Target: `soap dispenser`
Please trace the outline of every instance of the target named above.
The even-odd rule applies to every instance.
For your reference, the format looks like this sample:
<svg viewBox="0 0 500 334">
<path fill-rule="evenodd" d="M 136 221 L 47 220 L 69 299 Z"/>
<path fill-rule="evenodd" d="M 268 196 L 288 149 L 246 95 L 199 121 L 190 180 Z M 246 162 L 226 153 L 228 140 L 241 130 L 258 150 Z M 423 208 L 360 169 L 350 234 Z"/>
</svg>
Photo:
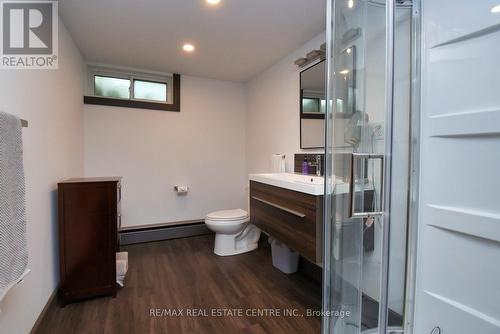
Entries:
<svg viewBox="0 0 500 334">
<path fill-rule="evenodd" d="M 307 157 L 307 154 L 304 158 L 304 161 L 302 163 L 302 174 L 307 175 L 309 174 L 309 165 Z"/>
</svg>

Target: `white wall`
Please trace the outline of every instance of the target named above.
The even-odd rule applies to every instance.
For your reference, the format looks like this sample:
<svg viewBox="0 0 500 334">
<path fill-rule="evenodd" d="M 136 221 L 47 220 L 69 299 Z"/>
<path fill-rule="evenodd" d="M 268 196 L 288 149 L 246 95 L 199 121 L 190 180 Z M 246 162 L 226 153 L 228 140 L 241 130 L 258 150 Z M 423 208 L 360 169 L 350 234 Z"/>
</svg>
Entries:
<svg viewBox="0 0 500 334">
<path fill-rule="evenodd" d="M 123 175 L 123 226 L 132 226 L 202 219 L 211 211 L 246 206 L 245 193 L 246 176 L 245 159 L 245 90 L 243 84 L 185 76 L 181 76 L 181 113 L 176 112 L 89 105 L 85 105 L 85 175 L 90 176 Z M 189 185 L 189 193 L 185 196 L 178 196 L 173 190 L 173 185 Z"/>
<path fill-rule="evenodd" d="M 83 64 L 79 53 L 66 29 L 60 20 L 59 25 L 59 70 L 0 70 L 0 110 L 16 115 L 29 121 L 29 127 L 23 129 L 25 174 L 26 184 L 27 227 L 29 255 L 29 267 L 32 271 L 26 278 L 24 282 L 12 288 L 0 305 L 0 333 L 20 334 L 29 332 L 58 282 L 58 257 L 56 195 L 56 183 L 68 177 L 79 176 L 83 174 L 83 133 L 82 72 Z"/>
<path fill-rule="evenodd" d="M 271 154 L 276 153 L 286 154 L 286 168 L 288 172 L 293 172 L 293 154 L 301 152 L 300 144 L 299 97 L 299 78 L 301 70 L 293 63 L 296 59 L 302 57 L 308 52 L 317 48 L 326 41 L 325 33 L 321 33 L 310 41 L 262 73 L 255 77 L 247 83 L 247 116 L 246 120 L 247 136 L 247 144 L 246 148 L 247 156 L 247 168 L 249 173 L 266 172 L 271 172 Z"/>
</svg>

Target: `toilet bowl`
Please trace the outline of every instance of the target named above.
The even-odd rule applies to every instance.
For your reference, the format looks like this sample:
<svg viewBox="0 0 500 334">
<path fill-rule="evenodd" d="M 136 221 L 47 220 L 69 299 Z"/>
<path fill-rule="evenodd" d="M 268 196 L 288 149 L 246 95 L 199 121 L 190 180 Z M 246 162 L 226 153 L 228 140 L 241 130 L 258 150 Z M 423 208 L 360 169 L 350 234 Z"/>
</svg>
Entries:
<svg viewBox="0 0 500 334">
<path fill-rule="evenodd" d="M 236 209 L 232 210 L 226 210 L 213 212 L 207 215 L 205 221 L 206 226 L 216 234 L 215 238 L 214 253 L 220 256 L 227 256 L 239 254 L 251 251 L 258 247 L 258 241 L 260 237 L 260 229 L 248 223 L 249 221 L 249 216 L 247 212 L 241 209 Z"/>
</svg>

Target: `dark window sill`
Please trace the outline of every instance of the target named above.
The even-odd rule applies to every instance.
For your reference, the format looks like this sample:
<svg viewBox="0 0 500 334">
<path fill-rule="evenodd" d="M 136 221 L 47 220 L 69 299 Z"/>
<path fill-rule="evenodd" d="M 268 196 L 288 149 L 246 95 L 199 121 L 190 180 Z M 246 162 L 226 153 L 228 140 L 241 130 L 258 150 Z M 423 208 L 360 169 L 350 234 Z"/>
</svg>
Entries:
<svg viewBox="0 0 500 334">
<path fill-rule="evenodd" d="M 169 104 L 143 101 L 129 100 L 110 98 L 90 96 L 84 96 L 84 103 L 87 104 L 99 105 L 112 106 L 132 108 L 147 109 L 180 112 L 180 105 L 176 104 Z"/>
<path fill-rule="evenodd" d="M 325 118 L 325 114 L 323 113 L 301 113 L 300 116 L 301 119 L 323 119 Z"/>
<path fill-rule="evenodd" d="M 300 116 L 301 119 L 325 119 L 325 114 L 323 113 L 316 113 L 318 114 L 310 113 L 301 113 Z M 338 113 L 334 113 L 333 115 L 335 119 L 347 119 L 352 118 L 353 114 L 349 113 L 342 113 L 336 112 Z"/>
</svg>

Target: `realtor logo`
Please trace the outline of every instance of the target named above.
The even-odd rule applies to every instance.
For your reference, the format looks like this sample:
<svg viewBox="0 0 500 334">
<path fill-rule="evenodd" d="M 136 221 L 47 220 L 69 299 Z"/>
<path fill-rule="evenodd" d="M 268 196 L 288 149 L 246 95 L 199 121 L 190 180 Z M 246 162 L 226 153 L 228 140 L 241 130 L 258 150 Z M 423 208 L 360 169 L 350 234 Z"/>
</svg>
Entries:
<svg viewBox="0 0 500 334">
<path fill-rule="evenodd" d="M 6 69 L 10 68 L 15 69 L 56 69 L 58 65 L 57 53 L 58 51 L 58 16 L 57 1 L 11 1 L 1 1 L 1 17 L 2 21 L 1 28 L 1 59 L 0 68 Z"/>
</svg>

